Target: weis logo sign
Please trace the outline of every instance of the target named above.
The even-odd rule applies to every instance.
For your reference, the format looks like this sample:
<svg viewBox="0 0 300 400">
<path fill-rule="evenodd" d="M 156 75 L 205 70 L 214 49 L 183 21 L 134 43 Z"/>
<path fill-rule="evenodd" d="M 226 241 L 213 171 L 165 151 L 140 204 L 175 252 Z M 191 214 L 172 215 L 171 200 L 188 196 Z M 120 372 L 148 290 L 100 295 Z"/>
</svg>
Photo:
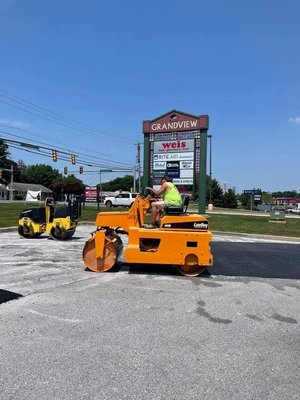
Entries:
<svg viewBox="0 0 300 400">
<path fill-rule="evenodd" d="M 153 149 L 155 154 L 160 153 L 184 152 L 189 152 L 194 151 L 194 139 L 188 139 L 184 140 L 180 140 L 156 141 L 154 143 L 154 149 Z"/>
<path fill-rule="evenodd" d="M 163 148 L 165 149 L 169 149 L 171 148 L 176 150 L 179 149 L 186 149 L 187 145 L 185 141 L 176 141 L 178 142 L 171 141 L 173 142 L 168 142 L 162 143 Z"/>
</svg>

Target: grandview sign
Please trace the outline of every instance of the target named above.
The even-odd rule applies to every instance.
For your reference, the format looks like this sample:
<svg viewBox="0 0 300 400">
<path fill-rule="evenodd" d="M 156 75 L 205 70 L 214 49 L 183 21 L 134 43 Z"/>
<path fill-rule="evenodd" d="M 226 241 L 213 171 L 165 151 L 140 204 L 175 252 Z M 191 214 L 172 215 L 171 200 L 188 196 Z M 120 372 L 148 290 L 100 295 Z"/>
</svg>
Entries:
<svg viewBox="0 0 300 400">
<path fill-rule="evenodd" d="M 154 123 L 150 124 L 150 130 L 153 131 L 157 132 L 168 131 L 175 131 L 183 129 L 186 130 L 192 130 L 197 128 L 197 120 L 186 120 L 188 121 L 183 121 L 179 122 L 175 121 L 176 122 L 158 123 Z"/>
<path fill-rule="evenodd" d="M 144 163 L 143 186 L 153 186 L 156 190 L 161 186 L 160 178 L 162 174 L 172 179 L 174 184 L 177 185 L 181 193 L 186 193 L 190 194 L 194 197 L 198 189 L 199 207 L 199 212 L 205 213 L 206 189 L 206 157 L 203 153 L 207 147 L 207 134 L 209 126 L 209 115 L 194 115 L 176 110 L 171 111 L 151 120 L 143 120 L 144 147 Z M 198 186 L 196 186 L 196 178 L 198 182 Z"/>
<path fill-rule="evenodd" d="M 143 133 L 159 133 L 168 132 L 191 131 L 203 129 L 208 130 L 208 115 L 204 115 L 196 116 L 190 114 L 178 112 L 174 110 L 156 119 L 149 121 L 143 121 Z"/>
</svg>

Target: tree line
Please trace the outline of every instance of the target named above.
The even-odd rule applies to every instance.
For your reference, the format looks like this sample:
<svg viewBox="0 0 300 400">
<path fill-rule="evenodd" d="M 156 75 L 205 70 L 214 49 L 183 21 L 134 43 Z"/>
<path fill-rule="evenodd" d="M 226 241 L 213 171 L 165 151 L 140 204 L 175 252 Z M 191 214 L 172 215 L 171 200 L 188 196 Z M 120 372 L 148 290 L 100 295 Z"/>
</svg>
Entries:
<svg viewBox="0 0 300 400">
<path fill-rule="evenodd" d="M 50 165 L 44 164 L 36 164 L 27 166 L 21 159 L 17 162 L 10 159 L 10 154 L 8 148 L 8 146 L 5 141 L 0 139 L 0 169 L 10 170 L 13 166 L 13 182 L 35 184 L 43 185 L 53 191 L 53 197 L 58 200 L 62 199 L 64 193 L 82 195 L 85 186 L 81 180 L 76 178 L 73 174 L 66 177 L 60 173 L 58 169 L 54 169 Z M 2 170 L 2 175 L 0 179 L 0 183 L 7 185 L 11 180 L 11 172 L 9 171 Z"/>
<path fill-rule="evenodd" d="M 54 198 L 58 200 L 63 197 L 63 193 L 82 195 L 86 185 L 79 179 L 72 175 L 66 177 L 56 169 L 46 164 L 36 164 L 27 166 L 21 159 L 17 162 L 10 159 L 10 155 L 7 144 L 4 140 L 0 139 L 0 168 L 6 169 L 10 170 L 13 165 L 13 181 L 23 183 L 40 184 L 52 190 Z M 234 190 L 230 188 L 224 191 L 218 181 L 207 176 L 206 183 L 206 204 L 212 203 L 216 207 L 236 208 L 239 204 L 246 208 L 250 208 L 250 197 L 243 194 L 236 194 Z M 102 191 L 110 191 L 114 192 L 120 189 L 128 192 L 134 188 L 133 176 L 129 175 L 123 177 L 119 177 L 109 182 L 102 183 L 101 187 Z M 254 206 L 260 203 L 271 204 L 273 197 L 299 198 L 300 194 L 295 191 L 281 191 L 270 193 L 257 189 L 261 197 L 260 201 L 254 201 L 252 205 Z M 0 179 L 0 183 L 7 184 L 10 182 L 10 171 L 3 171 Z M 136 180 L 136 188 L 139 184 Z M 196 187 L 195 193 L 198 192 Z"/>
</svg>

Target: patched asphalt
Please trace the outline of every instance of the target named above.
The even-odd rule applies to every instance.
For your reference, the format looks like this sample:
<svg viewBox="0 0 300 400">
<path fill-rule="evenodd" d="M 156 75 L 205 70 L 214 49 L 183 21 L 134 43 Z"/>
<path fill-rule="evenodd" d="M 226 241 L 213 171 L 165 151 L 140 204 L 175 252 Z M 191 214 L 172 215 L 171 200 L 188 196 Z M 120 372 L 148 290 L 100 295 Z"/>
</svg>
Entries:
<svg viewBox="0 0 300 400">
<path fill-rule="evenodd" d="M 239 399 L 297 399 L 299 394 L 300 318 L 300 282 L 297 276 L 285 275 L 286 271 L 299 271 L 299 244 L 260 239 L 225 236 L 215 237 L 212 245 L 216 266 L 201 278 L 184 278 L 171 268 L 163 270 L 158 266 L 147 268 L 137 265 L 125 266 L 121 264 L 118 272 L 99 274 L 86 271 L 81 256 L 84 243 L 93 230 L 93 226 L 80 226 L 71 241 L 59 242 L 45 237 L 29 240 L 19 238 L 16 232 L 0 233 L 1 260 L 0 265 L 0 290 L 11 300 L 0 303 L 0 372 L 1 398 L 6 399 Z M 278 260 L 281 264 L 276 273 L 272 272 L 273 265 L 278 266 Z M 255 267 L 256 273 L 241 273 Z"/>
</svg>

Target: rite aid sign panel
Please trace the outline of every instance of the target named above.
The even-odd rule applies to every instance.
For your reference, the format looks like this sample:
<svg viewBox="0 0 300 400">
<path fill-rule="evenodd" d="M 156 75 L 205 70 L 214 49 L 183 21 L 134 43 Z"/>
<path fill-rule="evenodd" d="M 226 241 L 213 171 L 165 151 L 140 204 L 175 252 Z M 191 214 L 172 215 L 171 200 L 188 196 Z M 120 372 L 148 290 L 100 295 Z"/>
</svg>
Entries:
<svg viewBox="0 0 300 400">
<path fill-rule="evenodd" d="M 153 158 L 154 162 L 157 161 L 174 161 L 189 160 L 193 160 L 194 156 L 194 153 L 192 152 L 188 152 L 186 153 L 168 153 L 158 154 L 154 154 Z"/>
</svg>

